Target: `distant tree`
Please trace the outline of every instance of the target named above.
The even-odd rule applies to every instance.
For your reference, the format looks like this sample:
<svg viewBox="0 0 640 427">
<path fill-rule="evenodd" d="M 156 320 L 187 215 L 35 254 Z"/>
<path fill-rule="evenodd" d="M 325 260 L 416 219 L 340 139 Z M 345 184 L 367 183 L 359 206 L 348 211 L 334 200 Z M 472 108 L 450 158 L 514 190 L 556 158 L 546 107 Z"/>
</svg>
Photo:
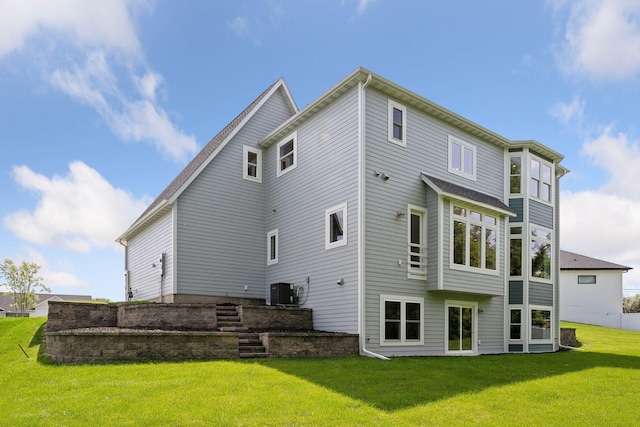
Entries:
<svg viewBox="0 0 640 427">
<path fill-rule="evenodd" d="M 635 296 L 631 297 L 624 297 L 623 300 L 623 313 L 640 313 L 640 294 L 636 294 Z"/>
<path fill-rule="evenodd" d="M 37 264 L 24 261 L 18 266 L 11 259 L 5 259 L 0 266 L 0 274 L 4 279 L 3 285 L 10 290 L 4 294 L 11 296 L 14 302 L 12 305 L 19 312 L 24 312 L 35 307 L 38 300 L 37 291 L 48 292 L 52 291 L 43 284 L 43 278 L 37 275 L 41 267 Z"/>
</svg>

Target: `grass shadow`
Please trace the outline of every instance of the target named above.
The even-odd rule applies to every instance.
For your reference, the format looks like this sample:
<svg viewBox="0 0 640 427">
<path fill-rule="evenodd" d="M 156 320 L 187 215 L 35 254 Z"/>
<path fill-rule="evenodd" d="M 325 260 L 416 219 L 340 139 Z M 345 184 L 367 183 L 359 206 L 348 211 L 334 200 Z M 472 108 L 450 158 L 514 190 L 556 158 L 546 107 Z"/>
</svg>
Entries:
<svg viewBox="0 0 640 427">
<path fill-rule="evenodd" d="M 640 369 L 640 357 L 590 352 L 559 352 L 550 354 L 518 354 L 490 355 L 474 357 L 416 357 L 396 358 L 389 361 L 383 361 L 361 357 L 306 359 L 272 359 L 255 362 L 313 383 L 360 401 L 384 411 L 395 411 L 454 397 L 461 394 L 480 392 L 491 387 L 498 387 L 602 367 Z"/>
</svg>

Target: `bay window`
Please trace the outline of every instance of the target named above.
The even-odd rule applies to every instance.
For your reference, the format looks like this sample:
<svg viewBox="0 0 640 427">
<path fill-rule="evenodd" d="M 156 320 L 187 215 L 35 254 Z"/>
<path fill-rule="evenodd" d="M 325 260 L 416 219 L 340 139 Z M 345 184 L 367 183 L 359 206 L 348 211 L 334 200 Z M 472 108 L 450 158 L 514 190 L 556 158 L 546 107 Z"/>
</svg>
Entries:
<svg viewBox="0 0 640 427">
<path fill-rule="evenodd" d="M 452 205 L 452 246 L 451 260 L 453 266 L 463 266 L 491 272 L 497 272 L 497 259 L 498 221 L 495 216 L 485 214 L 474 210 Z"/>
</svg>

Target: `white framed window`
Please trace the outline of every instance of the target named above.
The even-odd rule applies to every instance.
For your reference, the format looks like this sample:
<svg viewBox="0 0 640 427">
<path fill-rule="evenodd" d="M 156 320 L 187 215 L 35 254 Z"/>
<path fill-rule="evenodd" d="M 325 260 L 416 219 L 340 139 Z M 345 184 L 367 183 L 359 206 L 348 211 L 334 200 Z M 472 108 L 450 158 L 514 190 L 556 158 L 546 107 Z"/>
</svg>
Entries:
<svg viewBox="0 0 640 427">
<path fill-rule="evenodd" d="M 547 203 L 552 203 L 553 185 L 553 169 L 552 164 L 537 158 L 532 158 L 530 162 L 530 197 L 534 198 Z"/>
<path fill-rule="evenodd" d="M 243 179 L 259 183 L 263 182 L 262 181 L 262 150 L 247 146 L 243 146 Z"/>
<path fill-rule="evenodd" d="M 495 216 L 483 213 L 472 208 L 463 207 L 451 204 L 451 245 L 450 264 L 452 268 L 467 269 L 494 274 L 498 274 L 498 223 L 499 219 Z"/>
<path fill-rule="evenodd" d="M 510 195 L 518 195 L 522 194 L 522 187 L 521 183 L 522 179 L 522 157 L 518 155 L 519 156 L 509 156 L 509 175 Z"/>
<path fill-rule="evenodd" d="M 427 274 L 427 209 L 409 205 L 408 208 L 408 255 L 407 263 L 408 273 L 408 278 L 415 279 L 425 279 Z"/>
<path fill-rule="evenodd" d="M 530 273 L 533 280 L 551 281 L 552 267 L 551 263 L 552 257 L 552 233 L 550 230 L 531 224 L 530 251 Z"/>
<path fill-rule="evenodd" d="M 596 275 L 578 275 L 577 279 L 577 283 L 580 284 L 596 284 Z"/>
<path fill-rule="evenodd" d="M 509 341 L 522 341 L 522 328 L 523 324 L 522 319 L 522 308 L 518 307 L 519 308 L 510 308 L 509 313 Z"/>
<path fill-rule="evenodd" d="M 446 339 L 445 354 L 474 354 L 478 351 L 476 346 L 477 338 L 477 320 L 477 302 L 459 301 L 450 301 L 445 301 L 446 319 L 445 325 L 446 329 L 445 334 Z"/>
<path fill-rule="evenodd" d="M 424 341 L 423 334 L 424 304 L 424 298 L 386 295 L 380 295 L 380 345 L 422 345 Z"/>
<path fill-rule="evenodd" d="M 401 146 L 406 147 L 406 120 L 407 112 L 406 107 L 390 99 L 388 101 L 388 141 Z"/>
<path fill-rule="evenodd" d="M 509 229 L 510 239 L 510 249 L 509 272 L 510 277 L 520 277 L 523 275 L 522 270 L 522 259 L 523 239 L 522 232 L 523 228 L 522 225 L 511 225 Z"/>
<path fill-rule="evenodd" d="M 530 308 L 530 331 L 529 342 L 535 344 L 553 343 L 553 312 L 551 307 L 541 306 L 532 306 Z"/>
<path fill-rule="evenodd" d="M 278 263 L 279 249 L 278 232 L 278 228 L 267 233 L 267 265 L 272 265 Z"/>
<path fill-rule="evenodd" d="M 347 203 L 344 203 L 326 210 L 325 213 L 325 249 L 332 249 L 338 247 L 347 245 Z"/>
<path fill-rule="evenodd" d="M 278 177 L 296 168 L 297 164 L 297 131 L 278 143 L 276 148 L 277 154 L 277 160 L 276 175 Z"/>
<path fill-rule="evenodd" d="M 448 142 L 449 172 L 476 181 L 476 147 L 454 136 L 450 135 L 448 137 Z"/>
</svg>

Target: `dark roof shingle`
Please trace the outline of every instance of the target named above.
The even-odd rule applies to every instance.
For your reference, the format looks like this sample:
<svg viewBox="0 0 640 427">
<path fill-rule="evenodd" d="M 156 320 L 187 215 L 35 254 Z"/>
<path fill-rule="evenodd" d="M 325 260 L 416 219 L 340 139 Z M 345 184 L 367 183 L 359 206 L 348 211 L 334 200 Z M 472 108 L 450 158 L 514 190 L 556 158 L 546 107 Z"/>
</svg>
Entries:
<svg viewBox="0 0 640 427">
<path fill-rule="evenodd" d="M 597 259 L 567 251 L 561 250 L 560 253 L 560 270 L 630 270 L 632 267 L 617 264 L 602 260 Z"/>
</svg>

